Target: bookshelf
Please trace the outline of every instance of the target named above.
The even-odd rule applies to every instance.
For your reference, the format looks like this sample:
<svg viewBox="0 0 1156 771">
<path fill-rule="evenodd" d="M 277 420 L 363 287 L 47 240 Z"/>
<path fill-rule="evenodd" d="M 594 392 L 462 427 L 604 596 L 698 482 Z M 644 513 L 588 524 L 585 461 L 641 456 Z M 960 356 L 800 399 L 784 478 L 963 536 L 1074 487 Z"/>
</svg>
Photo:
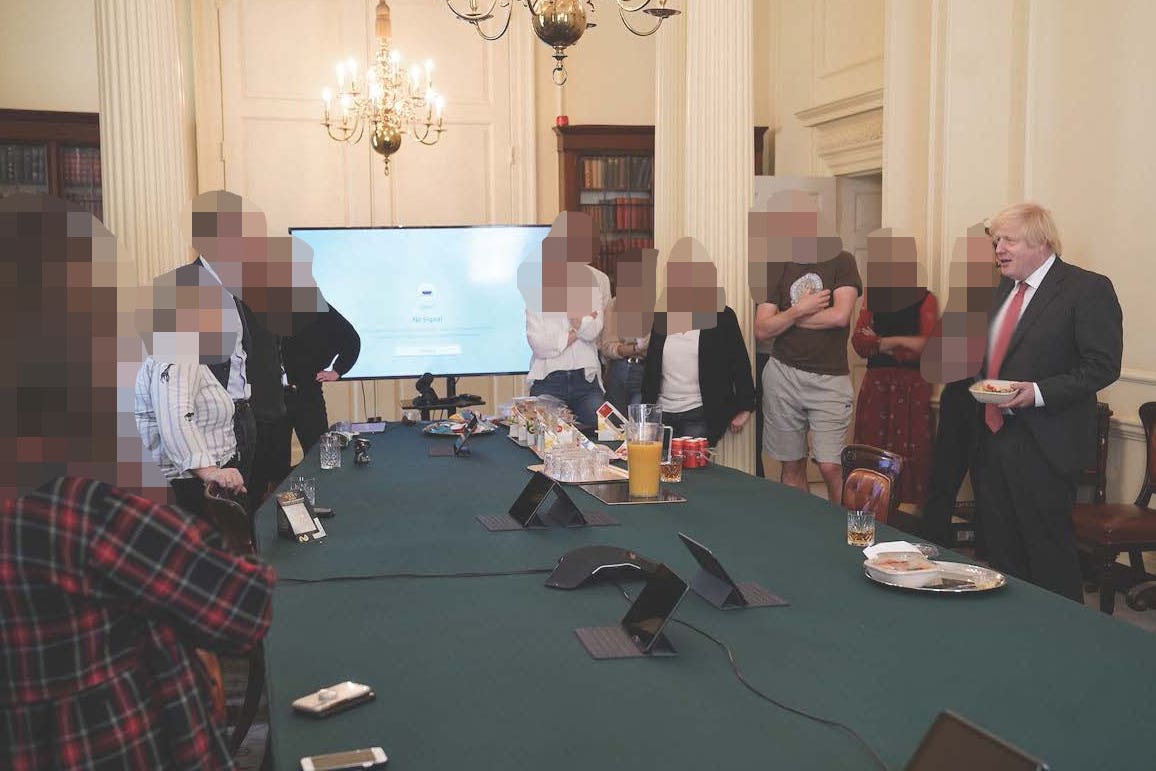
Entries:
<svg viewBox="0 0 1156 771">
<path fill-rule="evenodd" d="M 652 248 L 654 241 L 654 126 L 599 125 L 555 126 L 560 167 L 559 179 L 561 209 L 567 211 L 581 211 L 590 215 L 600 236 L 600 249 L 593 265 L 610 277 L 612 286 L 616 287 L 615 265 L 618 255 L 632 248 Z M 767 127 L 755 127 L 754 173 L 762 173 L 763 136 Z"/>
<path fill-rule="evenodd" d="M 80 204 L 99 218 L 103 216 L 98 114 L 91 113 L 56 112 L 0 109 L 0 197 L 21 193 L 49 193 Z"/>
</svg>

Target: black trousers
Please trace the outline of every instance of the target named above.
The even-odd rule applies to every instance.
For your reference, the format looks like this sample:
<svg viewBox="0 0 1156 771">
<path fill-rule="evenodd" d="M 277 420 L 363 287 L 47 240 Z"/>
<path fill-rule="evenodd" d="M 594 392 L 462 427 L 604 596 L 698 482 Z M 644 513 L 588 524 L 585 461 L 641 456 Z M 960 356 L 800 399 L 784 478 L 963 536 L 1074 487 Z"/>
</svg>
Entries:
<svg viewBox="0 0 1156 771">
<path fill-rule="evenodd" d="M 968 391 L 970 380 L 961 380 L 946 384 L 940 398 L 939 423 L 932 451 L 928 496 L 922 511 L 924 537 L 946 547 L 953 546 L 951 535 L 951 518 L 955 510 L 957 497 L 965 475 L 972 469 L 973 486 L 978 475 L 974 470 L 980 430 L 986 431 L 978 404 Z M 981 526 L 976 522 L 977 543 L 980 538 Z"/>
<path fill-rule="evenodd" d="M 278 457 L 278 438 L 280 431 L 280 421 L 256 421 L 256 444 L 250 477 L 245 481 L 248 492 L 249 510 L 254 511 L 260 506 L 271 489 L 279 485 L 286 475 L 282 470 Z"/>
<path fill-rule="evenodd" d="M 1062 473 L 1048 463 L 1034 437 L 1021 418 L 1009 416 L 999 433 L 993 434 L 984 427 L 980 439 L 977 511 L 982 522 L 988 558 L 993 567 L 1081 603 L 1083 599 L 1082 582 L 1071 514 L 1077 487 L 1075 475 Z"/>
<path fill-rule="evenodd" d="M 688 436 L 695 437 L 707 437 L 708 431 L 704 410 L 702 406 L 682 412 L 664 412 L 663 417 L 664 424 L 672 427 L 674 437 Z"/>
<path fill-rule="evenodd" d="M 755 438 L 755 474 L 759 477 L 765 477 L 765 470 L 763 466 L 763 455 L 762 451 L 763 441 L 763 371 L 770 358 L 770 354 L 756 352 L 755 361 L 756 405 L 754 420 L 756 433 Z"/>
<path fill-rule="evenodd" d="M 235 402 L 234 431 L 237 444 L 236 456 L 233 463 L 228 465 L 236 468 L 240 471 L 247 488 L 251 473 L 256 450 L 257 436 L 256 421 L 248 401 Z"/>
<path fill-rule="evenodd" d="M 322 388 L 300 388 L 296 390 L 286 390 L 285 397 L 287 431 L 295 432 L 303 452 L 307 453 L 318 441 L 321 435 L 328 430 L 329 423 Z M 290 437 L 286 434 L 286 444 Z"/>
<path fill-rule="evenodd" d="M 322 390 L 319 386 L 316 390 L 308 388 L 286 389 L 284 396 L 286 414 L 276 425 L 271 441 L 269 475 L 278 484 L 288 476 L 291 470 L 291 439 L 295 431 L 304 453 L 308 453 L 328 429 L 329 422 Z"/>
</svg>

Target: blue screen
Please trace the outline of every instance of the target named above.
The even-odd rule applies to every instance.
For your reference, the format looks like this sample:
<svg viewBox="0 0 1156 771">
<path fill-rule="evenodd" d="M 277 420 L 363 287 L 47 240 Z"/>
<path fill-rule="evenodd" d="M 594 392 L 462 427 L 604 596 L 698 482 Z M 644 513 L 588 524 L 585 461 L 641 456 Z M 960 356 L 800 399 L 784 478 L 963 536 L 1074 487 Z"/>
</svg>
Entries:
<svg viewBox="0 0 1156 771">
<path fill-rule="evenodd" d="M 537 259 L 549 226 L 296 229 L 290 231 L 313 247 L 313 275 L 326 300 L 347 318 L 361 336 L 361 354 L 346 378 L 382 378 L 415 377 L 427 372 L 437 375 L 471 375 L 527 372 L 531 354 L 526 338 L 524 301 L 517 284 L 518 267 L 526 258 Z"/>
</svg>

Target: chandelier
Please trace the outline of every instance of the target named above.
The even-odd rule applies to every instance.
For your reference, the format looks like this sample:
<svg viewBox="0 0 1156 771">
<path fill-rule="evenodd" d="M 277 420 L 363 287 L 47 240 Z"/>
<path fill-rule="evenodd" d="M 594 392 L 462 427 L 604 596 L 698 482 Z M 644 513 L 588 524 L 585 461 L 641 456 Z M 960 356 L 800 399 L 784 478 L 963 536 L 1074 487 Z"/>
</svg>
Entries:
<svg viewBox="0 0 1156 771">
<path fill-rule="evenodd" d="M 463 7 L 463 0 L 446 0 L 446 4 L 458 18 L 474 26 L 481 37 L 491 41 L 501 37 L 508 31 L 514 4 L 519 3 L 529 11 L 534 32 L 541 41 L 554 49 L 553 57 L 556 62 L 552 75 L 553 82 L 561 87 L 567 79 L 564 63 L 567 54 L 565 49 L 578 41 L 586 30 L 597 25 L 587 16 L 595 13 L 595 0 L 488 0 L 466 0 Z M 621 20 L 630 32 L 641 37 L 650 36 L 656 32 L 666 18 L 680 14 L 680 11 L 666 7 L 667 0 L 657 0 L 657 7 L 650 7 L 655 0 L 615 0 Z M 647 14 L 655 20 L 648 30 L 635 27 L 629 17 L 640 13 Z M 488 30 L 482 25 L 492 23 Z"/>
<path fill-rule="evenodd" d="M 324 113 L 322 123 L 332 140 L 357 144 L 368 129 L 371 148 L 383 156 L 385 175 L 390 175 L 390 157 L 401 148 L 403 136 L 407 133 L 424 146 L 436 144 L 444 131 L 443 114 L 445 99 L 432 89 L 433 62 L 427 60 L 422 68 L 414 64 L 407 71 L 399 53 L 392 48 L 390 10 L 386 0 L 379 0 L 376 7 L 375 33 L 378 47 L 363 79 L 358 78 L 354 59 L 336 66 L 338 86 L 335 96 L 328 88 L 323 91 Z"/>
</svg>

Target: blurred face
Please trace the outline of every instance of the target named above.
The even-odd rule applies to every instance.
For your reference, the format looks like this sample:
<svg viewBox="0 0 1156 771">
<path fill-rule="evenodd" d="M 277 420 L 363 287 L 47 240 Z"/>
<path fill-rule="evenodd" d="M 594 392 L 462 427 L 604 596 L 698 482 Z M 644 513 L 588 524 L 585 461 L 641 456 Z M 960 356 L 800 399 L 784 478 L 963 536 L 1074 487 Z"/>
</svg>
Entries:
<svg viewBox="0 0 1156 771">
<path fill-rule="evenodd" d="M 922 300 L 926 292 L 921 279 L 915 240 L 909 236 L 892 236 L 889 230 L 868 237 L 868 258 L 865 272 L 868 308 L 873 312 L 895 312 Z"/>
<path fill-rule="evenodd" d="M 995 250 L 996 259 L 1001 275 L 1015 281 L 1023 281 L 1044 263 L 1052 253 L 1048 243 L 1032 244 L 1023 238 L 1021 229 L 1013 223 L 999 226 L 991 235 Z"/>
</svg>

